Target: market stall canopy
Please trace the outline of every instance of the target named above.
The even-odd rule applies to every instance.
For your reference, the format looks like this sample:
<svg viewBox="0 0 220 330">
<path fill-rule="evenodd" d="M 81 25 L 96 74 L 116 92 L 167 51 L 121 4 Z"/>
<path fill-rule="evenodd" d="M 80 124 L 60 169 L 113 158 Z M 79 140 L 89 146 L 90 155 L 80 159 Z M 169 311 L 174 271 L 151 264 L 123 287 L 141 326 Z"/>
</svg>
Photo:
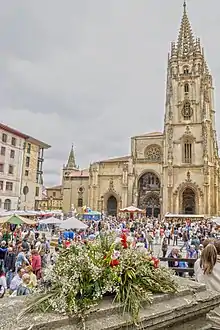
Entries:
<svg viewBox="0 0 220 330">
<path fill-rule="evenodd" d="M 1 217 L 0 220 L 0 224 L 4 224 L 7 223 L 19 225 L 24 224 L 30 225 L 34 225 L 37 223 L 33 220 L 31 220 L 27 218 L 25 218 L 16 214 L 14 214 L 12 215 L 4 217 Z"/>
<path fill-rule="evenodd" d="M 65 220 L 60 224 L 60 228 L 63 229 L 87 229 L 88 226 L 76 218 L 74 217 L 72 217 Z"/>
<path fill-rule="evenodd" d="M 220 226 L 220 217 L 214 217 L 216 218 L 212 218 L 212 220 L 216 225 Z"/>
<path fill-rule="evenodd" d="M 93 211 L 91 210 L 90 212 L 86 212 L 82 214 L 83 219 L 86 220 L 100 220 L 101 216 L 101 213 L 97 211 Z"/>
<path fill-rule="evenodd" d="M 38 217 L 44 216 L 61 215 L 62 215 L 62 211 L 61 210 L 57 210 L 49 211 L 51 210 L 41 211 L 36 211 L 30 210 L 26 211 L 20 210 L 14 210 L 10 211 L 0 210 L 0 217 L 11 216 L 11 215 L 28 216 L 40 216 Z"/>
<path fill-rule="evenodd" d="M 50 224 L 56 224 L 58 225 L 62 223 L 63 221 L 57 218 L 53 217 L 50 217 L 39 221 L 39 224 L 47 224 L 45 225 Z"/>
<path fill-rule="evenodd" d="M 165 218 L 202 218 L 202 219 L 206 216 L 198 214 L 197 215 L 195 214 L 178 214 L 166 213 L 165 216 Z"/>
<path fill-rule="evenodd" d="M 120 209 L 120 212 L 135 213 L 135 212 L 138 213 L 147 212 L 143 210 L 133 206 L 130 206 L 125 208 Z"/>
</svg>

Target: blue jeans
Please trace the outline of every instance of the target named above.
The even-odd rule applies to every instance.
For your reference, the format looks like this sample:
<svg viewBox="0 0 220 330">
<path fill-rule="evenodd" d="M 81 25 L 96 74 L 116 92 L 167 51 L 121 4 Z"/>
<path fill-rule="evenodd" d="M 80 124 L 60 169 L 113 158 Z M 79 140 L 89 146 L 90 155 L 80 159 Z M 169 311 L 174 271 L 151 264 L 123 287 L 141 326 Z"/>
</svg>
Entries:
<svg viewBox="0 0 220 330">
<path fill-rule="evenodd" d="M 7 287 L 9 290 L 11 282 L 14 275 L 12 271 L 10 270 L 11 271 L 7 271 L 6 274 L 6 279 Z"/>
</svg>

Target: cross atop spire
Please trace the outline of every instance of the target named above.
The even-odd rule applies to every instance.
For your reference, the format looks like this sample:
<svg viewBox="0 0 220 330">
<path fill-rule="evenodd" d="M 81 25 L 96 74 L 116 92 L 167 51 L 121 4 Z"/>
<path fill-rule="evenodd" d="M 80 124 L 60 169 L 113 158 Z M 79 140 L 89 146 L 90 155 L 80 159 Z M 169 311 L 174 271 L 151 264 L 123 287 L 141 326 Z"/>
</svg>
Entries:
<svg viewBox="0 0 220 330">
<path fill-rule="evenodd" d="M 76 168 L 75 157 L 73 143 L 72 145 L 69 156 L 68 161 L 66 167 L 66 168 L 71 169 L 72 169 Z"/>
<path fill-rule="evenodd" d="M 190 22 L 188 16 L 186 6 L 186 0 L 184 0 L 183 7 L 183 14 L 177 42 L 177 51 L 178 55 L 183 56 L 185 56 L 192 52 L 194 49 L 195 44 L 194 41 L 194 37 L 192 31 Z"/>
</svg>

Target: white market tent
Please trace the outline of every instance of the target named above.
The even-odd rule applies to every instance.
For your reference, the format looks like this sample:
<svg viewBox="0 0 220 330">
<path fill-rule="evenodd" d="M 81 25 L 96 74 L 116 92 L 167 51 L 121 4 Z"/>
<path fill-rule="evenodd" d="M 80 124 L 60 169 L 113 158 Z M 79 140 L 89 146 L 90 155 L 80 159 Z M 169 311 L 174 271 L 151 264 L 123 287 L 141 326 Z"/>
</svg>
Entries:
<svg viewBox="0 0 220 330">
<path fill-rule="evenodd" d="M 61 225 L 60 223 L 60 228 L 63 229 L 75 229 L 77 230 L 82 229 L 86 229 L 89 227 L 81 221 L 74 217 L 71 217 L 66 220 L 62 221 Z"/>
<path fill-rule="evenodd" d="M 215 217 L 211 219 L 213 220 L 212 221 L 219 226 L 220 226 L 220 217 Z"/>
<path fill-rule="evenodd" d="M 125 208 L 120 209 L 120 213 L 121 212 L 136 213 L 135 212 L 139 213 L 143 212 L 143 210 L 138 208 L 134 206 L 130 206 Z"/>
<path fill-rule="evenodd" d="M 165 213 L 165 218 L 199 218 L 204 219 L 205 216 L 204 215 L 188 214 L 177 214 L 167 213 L 166 215 Z"/>
<path fill-rule="evenodd" d="M 26 211 L 22 210 L 14 210 L 8 211 L 0 209 L 0 217 L 5 216 L 17 215 L 22 216 L 40 216 L 55 215 L 62 215 L 62 211 L 60 210 L 54 210 L 38 211 L 30 210 Z"/>
<path fill-rule="evenodd" d="M 50 224 L 54 224 L 58 225 L 62 223 L 63 221 L 57 218 L 53 217 L 50 217 L 39 221 L 39 224 L 46 224 L 46 225 Z"/>
</svg>

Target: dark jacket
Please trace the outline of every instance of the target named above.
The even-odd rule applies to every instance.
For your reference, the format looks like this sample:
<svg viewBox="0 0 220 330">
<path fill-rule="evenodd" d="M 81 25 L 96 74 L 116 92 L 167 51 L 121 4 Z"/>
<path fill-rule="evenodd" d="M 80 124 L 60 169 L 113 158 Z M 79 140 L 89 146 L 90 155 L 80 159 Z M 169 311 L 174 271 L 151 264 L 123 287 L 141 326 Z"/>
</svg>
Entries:
<svg viewBox="0 0 220 330">
<path fill-rule="evenodd" d="M 6 271 L 10 271 L 10 269 L 13 273 L 15 270 L 15 268 L 16 256 L 14 252 L 8 252 L 5 257 L 5 267 Z"/>
<path fill-rule="evenodd" d="M 0 247 L 0 260 L 4 260 L 5 259 L 5 255 L 6 255 L 8 249 L 5 247 Z"/>
</svg>

